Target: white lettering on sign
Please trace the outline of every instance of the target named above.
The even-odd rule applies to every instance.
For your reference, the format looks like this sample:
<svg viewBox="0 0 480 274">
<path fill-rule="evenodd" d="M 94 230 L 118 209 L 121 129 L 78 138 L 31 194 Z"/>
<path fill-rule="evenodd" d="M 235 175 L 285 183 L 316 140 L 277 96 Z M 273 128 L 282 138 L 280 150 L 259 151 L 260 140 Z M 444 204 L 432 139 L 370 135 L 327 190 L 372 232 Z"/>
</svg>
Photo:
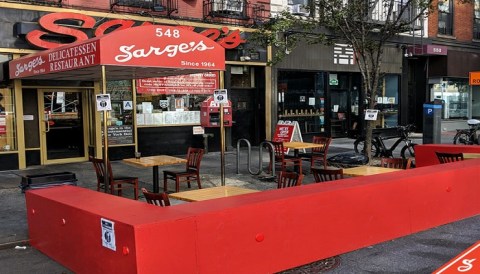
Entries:
<svg viewBox="0 0 480 274">
<path fill-rule="evenodd" d="M 465 264 L 460 266 L 456 269 L 460 272 L 466 272 L 472 269 L 473 268 L 473 264 L 472 263 L 477 259 L 465 259 L 461 261 L 463 262 L 461 263 Z"/>
<path fill-rule="evenodd" d="M 17 64 L 16 69 L 15 76 L 19 76 L 22 73 L 26 71 L 31 71 L 37 67 L 45 63 L 41 56 L 39 56 L 25 64 Z"/>
<path fill-rule="evenodd" d="M 146 58 L 153 54 L 154 55 L 160 56 L 166 53 L 167 57 L 175 57 L 179 53 L 188 53 L 196 51 L 204 51 L 214 49 L 214 47 L 208 47 L 201 41 L 197 43 L 193 41 L 188 43 L 182 43 L 178 45 L 168 45 L 163 48 L 155 47 L 152 46 L 148 49 L 143 48 L 135 49 L 136 45 L 124 46 L 120 46 L 119 50 L 125 54 L 120 54 L 115 57 L 116 61 L 121 63 L 130 61 L 133 58 Z"/>
</svg>

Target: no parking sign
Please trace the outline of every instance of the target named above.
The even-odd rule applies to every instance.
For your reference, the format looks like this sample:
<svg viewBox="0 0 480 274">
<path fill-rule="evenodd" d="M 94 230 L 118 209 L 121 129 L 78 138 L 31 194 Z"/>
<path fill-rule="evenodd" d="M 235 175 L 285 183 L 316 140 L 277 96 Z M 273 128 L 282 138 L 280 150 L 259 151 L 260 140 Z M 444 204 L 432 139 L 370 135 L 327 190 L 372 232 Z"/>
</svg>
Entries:
<svg viewBox="0 0 480 274">
<path fill-rule="evenodd" d="M 98 94 L 97 93 L 96 98 L 97 111 L 109 111 L 113 108 L 111 108 L 111 103 L 110 94 Z"/>
</svg>

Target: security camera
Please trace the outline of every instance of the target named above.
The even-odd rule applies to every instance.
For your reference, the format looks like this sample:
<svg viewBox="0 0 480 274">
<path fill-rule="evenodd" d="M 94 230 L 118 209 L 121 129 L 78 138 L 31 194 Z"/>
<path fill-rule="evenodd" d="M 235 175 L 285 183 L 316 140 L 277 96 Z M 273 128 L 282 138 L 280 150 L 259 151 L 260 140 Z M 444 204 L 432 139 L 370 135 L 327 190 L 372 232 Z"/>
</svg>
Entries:
<svg viewBox="0 0 480 274">
<path fill-rule="evenodd" d="M 404 57 L 409 57 L 409 55 L 410 54 L 406 53 L 405 52 Z"/>
</svg>

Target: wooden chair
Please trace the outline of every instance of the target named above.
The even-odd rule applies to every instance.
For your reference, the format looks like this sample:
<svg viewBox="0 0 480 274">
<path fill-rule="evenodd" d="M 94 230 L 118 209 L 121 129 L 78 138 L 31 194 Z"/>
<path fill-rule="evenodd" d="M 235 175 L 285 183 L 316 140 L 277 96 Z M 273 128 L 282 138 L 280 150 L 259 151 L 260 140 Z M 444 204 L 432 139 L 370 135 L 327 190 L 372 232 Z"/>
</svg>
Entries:
<svg viewBox="0 0 480 274">
<path fill-rule="evenodd" d="M 134 199 L 138 200 L 138 177 L 114 176 L 113 174 L 111 165 L 109 160 L 107 163 L 107 167 L 105 167 L 104 160 L 99 158 L 89 157 L 89 159 L 93 164 L 95 169 L 97 180 L 97 191 L 100 191 L 101 189 L 105 189 L 104 180 L 106 174 L 108 174 L 110 193 L 115 195 L 122 196 L 123 190 L 128 188 L 133 189 L 134 195 Z"/>
<path fill-rule="evenodd" d="M 292 172 L 280 171 L 277 180 L 278 185 L 277 188 L 285 188 L 289 187 L 300 186 L 302 183 L 304 176 L 304 175 L 300 173 Z"/>
<path fill-rule="evenodd" d="M 275 154 L 274 164 L 280 164 L 280 170 L 282 171 L 286 171 L 287 166 L 289 165 L 296 169 L 295 171 L 299 173 L 302 173 L 302 159 L 300 158 L 295 157 L 287 155 L 285 155 L 285 151 L 284 147 L 283 142 L 277 142 L 273 141 L 271 142 L 274 148 L 274 156 Z M 270 161 L 269 171 L 270 170 L 271 172 L 272 166 L 271 168 L 272 161 Z"/>
<path fill-rule="evenodd" d="M 435 152 L 438 159 L 440 163 L 441 164 L 459 161 L 463 161 L 464 160 L 463 153 L 451 153 L 439 152 Z"/>
<path fill-rule="evenodd" d="M 323 166 L 326 170 L 327 166 L 327 155 L 329 146 L 332 140 L 331 138 L 327 137 L 317 136 L 313 136 L 312 143 L 318 144 L 322 144 L 324 146 L 315 148 L 311 149 L 311 153 L 307 153 L 301 154 L 302 159 L 310 161 L 310 168 L 313 168 L 318 161 L 323 164 Z"/>
<path fill-rule="evenodd" d="M 404 169 L 410 169 L 411 167 L 411 159 L 409 158 L 405 159 L 401 158 L 381 158 L 381 161 L 380 166 L 383 167 L 387 168 Z"/>
<path fill-rule="evenodd" d="M 343 169 L 339 169 L 335 168 L 333 169 L 329 169 L 317 167 L 312 167 L 311 171 L 312 171 L 315 181 L 316 182 L 324 182 L 337 180 L 342 179 L 344 178 L 343 173 Z"/>
<path fill-rule="evenodd" d="M 188 147 L 186 169 L 182 171 L 173 171 L 167 170 L 163 171 L 164 177 L 164 191 L 167 192 L 168 190 L 167 186 L 168 184 L 168 180 L 172 180 L 175 181 L 176 187 L 175 192 L 179 192 L 179 188 L 180 182 L 187 182 L 189 189 L 192 181 L 197 181 L 198 187 L 201 190 L 201 181 L 199 171 L 200 173 L 200 166 L 202 158 L 204 154 L 204 149 Z"/>
<path fill-rule="evenodd" d="M 163 207 L 168 206 L 170 206 L 170 203 L 168 195 L 164 192 L 160 193 L 156 193 L 150 192 L 145 188 L 141 188 L 142 192 L 147 202 L 148 203 L 154 205 Z"/>
</svg>

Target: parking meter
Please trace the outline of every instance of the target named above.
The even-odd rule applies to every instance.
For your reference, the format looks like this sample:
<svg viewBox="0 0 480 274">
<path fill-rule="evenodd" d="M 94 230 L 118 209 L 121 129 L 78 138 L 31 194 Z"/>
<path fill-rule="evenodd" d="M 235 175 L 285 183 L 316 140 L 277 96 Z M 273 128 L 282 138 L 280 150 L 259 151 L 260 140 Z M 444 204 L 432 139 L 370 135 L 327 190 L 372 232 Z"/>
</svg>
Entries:
<svg viewBox="0 0 480 274">
<path fill-rule="evenodd" d="M 432 144 L 441 143 L 441 129 L 442 107 L 442 100 L 436 100 L 433 102 L 427 103 L 423 105 L 423 144 Z"/>
</svg>

